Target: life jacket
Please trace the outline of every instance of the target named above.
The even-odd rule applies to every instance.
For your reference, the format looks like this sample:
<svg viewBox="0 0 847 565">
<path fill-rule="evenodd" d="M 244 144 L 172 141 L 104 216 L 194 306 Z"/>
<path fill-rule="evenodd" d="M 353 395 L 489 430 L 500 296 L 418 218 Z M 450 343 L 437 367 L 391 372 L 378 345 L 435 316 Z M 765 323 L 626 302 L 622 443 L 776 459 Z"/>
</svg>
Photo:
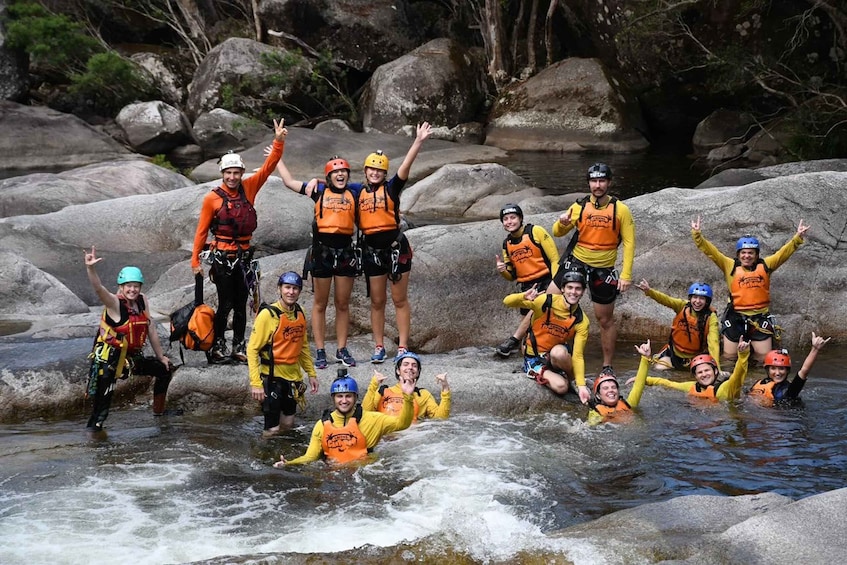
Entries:
<svg viewBox="0 0 847 565">
<path fill-rule="evenodd" d="M 363 412 L 361 405 L 357 405 L 352 416 L 348 418 L 344 426 L 338 427 L 334 425 L 330 410 L 326 410 L 322 416 L 323 423 L 322 446 L 324 457 L 332 462 L 345 463 L 365 458 L 370 451 L 367 446 L 367 441 L 357 424 L 361 419 Z"/>
<path fill-rule="evenodd" d="M 303 346 L 303 337 L 307 330 L 307 323 L 305 315 L 299 304 L 295 303 L 294 307 L 295 319 L 291 320 L 280 308 L 270 304 L 264 304 L 260 306 L 260 311 L 266 309 L 271 313 L 272 319 L 276 320 L 277 325 L 270 340 L 260 352 L 260 361 L 262 366 L 268 367 L 267 374 L 272 377 L 274 364 L 292 365 L 297 363 Z"/>
<path fill-rule="evenodd" d="M 621 241 L 620 227 L 616 220 L 616 206 L 618 199 L 611 196 L 609 203 L 601 209 L 596 208 L 590 197 L 586 197 L 576 202 L 582 206 L 575 225 L 578 232 L 578 244 L 582 247 L 595 251 L 609 251 L 617 248 Z"/>
<path fill-rule="evenodd" d="M 403 407 L 404 397 L 402 391 L 398 392 L 387 385 L 381 385 L 378 390 L 380 397 L 377 407 L 377 411 L 392 416 L 399 417 Z M 420 390 L 416 387 L 413 394 L 414 403 L 413 416 L 413 422 L 418 421 L 419 407 L 418 400 L 414 398 L 414 394 L 420 395 Z"/>
<path fill-rule="evenodd" d="M 780 396 L 778 391 L 776 391 L 777 383 L 768 377 L 758 381 L 750 389 L 749 394 L 763 398 L 772 402 L 777 399 L 778 394 Z M 788 380 L 782 382 L 787 382 Z"/>
<path fill-rule="evenodd" d="M 694 382 L 688 392 L 688 395 L 699 398 L 702 398 L 717 401 L 716 391 L 717 393 L 718 383 L 704 387 L 698 383 Z"/>
<path fill-rule="evenodd" d="M 257 216 L 255 208 L 247 198 L 243 188 L 240 183 L 236 196 L 232 196 L 220 186 L 212 190 L 222 199 L 222 204 L 216 211 L 210 228 L 217 242 L 241 247 L 249 242 L 257 226 Z"/>
<path fill-rule="evenodd" d="M 628 413 L 633 411 L 627 401 L 622 398 L 619 398 L 615 406 L 611 407 L 601 403 L 592 402 L 592 407 L 598 414 L 604 418 L 611 418 L 624 413 Z"/>
<path fill-rule="evenodd" d="M 752 311 L 767 308 L 770 303 L 770 271 L 762 259 L 758 260 L 753 270 L 749 271 L 741 266 L 740 261 L 736 259 L 731 276 L 730 289 L 730 301 L 734 310 L 738 312 Z"/>
<path fill-rule="evenodd" d="M 338 234 L 352 236 L 354 232 L 356 211 L 356 203 L 352 192 L 346 188 L 341 192 L 335 192 L 328 185 L 320 194 L 315 204 L 315 219 L 314 228 L 317 232 L 325 234 Z"/>
<path fill-rule="evenodd" d="M 572 341 L 576 332 L 576 326 L 583 321 L 583 310 L 578 306 L 566 319 L 554 313 L 552 308 L 553 294 L 548 294 L 542 307 L 542 312 L 546 312 L 546 316 L 540 316 L 533 320 L 528 332 L 528 338 L 535 355 L 540 355 L 549 352 L 555 345 L 568 343 Z"/>
<path fill-rule="evenodd" d="M 116 324 L 112 325 L 109 320 L 105 309 L 102 313 L 97 341 L 103 342 L 114 347 L 125 346 L 129 355 L 135 354 L 141 351 L 145 345 L 149 329 L 150 318 L 147 314 L 143 297 L 140 294 L 136 300 L 136 310 L 132 310 L 129 305 L 129 301 L 118 293 L 120 315 L 120 319 Z"/>
<path fill-rule="evenodd" d="M 550 274 L 551 270 L 550 260 L 545 254 L 543 249 L 533 236 L 533 224 L 525 224 L 522 235 L 518 238 L 514 238 L 510 235 L 506 237 L 503 243 L 503 248 L 509 258 L 514 269 L 515 278 L 519 282 L 526 282 L 536 280 Z"/>
<path fill-rule="evenodd" d="M 675 352 L 690 356 L 706 351 L 708 345 L 706 335 L 708 324 L 708 317 L 714 309 L 704 309 L 705 316 L 699 316 L 689 303 L 678 312 L 673 321 L 669 341 L 673 347 Z"/>
<path fill-rule="evenodd" d="M 382 184 L 374 190 L 370 190 L 370 186 L 363 187 L 358 196 L 356 221 L 362 233 L 366 235 L 382 232 L 395 230 L 399 229 L 400 219 L 399 205 L 388 195 L 386 184 Z"/>
</svg>

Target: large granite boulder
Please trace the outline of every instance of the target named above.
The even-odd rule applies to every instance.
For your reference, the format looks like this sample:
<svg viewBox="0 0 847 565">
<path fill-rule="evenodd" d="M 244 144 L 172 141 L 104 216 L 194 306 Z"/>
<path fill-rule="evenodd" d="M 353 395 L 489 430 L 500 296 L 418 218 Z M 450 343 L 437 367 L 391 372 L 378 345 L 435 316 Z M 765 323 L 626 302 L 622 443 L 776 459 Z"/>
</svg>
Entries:
<svg viewBox="0 0 847 565">
<path fill-rule="evenodd" d="M 273 136 L 273 130 L 269 126 L 252 119 L 242 116 L 221 108 L 215 108 L 199 115 L 193 125 L 193 135 L 207 156 L 217 158 L 230 150 L 238 152 L 265 142 L 268 138 Z"/>
<path fill-rule="evenodd" d="M 129 143 L 136 152 L 147 155 L 164 154 L 181 145 L 187 144 L 192 141 L 191 126 L 186 116 L 178 109 L 162 101 L 150 101 L 130 104 L 121 109 L 115 120 L 124 132 Z"/>
<path fill-rule="evenodd" d="M 78 297 L 54 277 L 37 268 L 23 256 L 4 250 L 0 255 L 0 298 L 3 314 L 13 314 L 17 316 L 39 316 L 64 314 L 83 313 L 88 311 L 88 306 Z"/>
<path fill-rule="evenodd" d="M 636 98 L 626 92 L 621 83 L 596 59 L 570 58 L 553 64 L 526 81 L 506 87 L 500 94 L 489 116 L 486 143 L 509 150 L 638 152 L 646 150 L 650 146 L 641 132 L 645 131 Z"/>
<path fill-rule="evenodd" d="M 0 170 L 4 176 L 49 170 L 64 170 L 103 161 L 138 158 L 134 154 L 106 135 L 74 116 L 43 107 L 27 106 L 8 101 L 0 101 L 0 128 L 4 133 L 0 138 Z"/>
<path fill-rule="evenodd" d="M 395 60 L 380 66 L 371 77 L 361 98 L 360 109 L 365 130 L 376 130 L 388 133 L 396 133 L 407 124 L 428 121 L 432 124 L 450 127 L 473 120 L 479 115 L 485 100 L 485 81 L 482 67 L 465 48 L 450 39 L 436 39 Z"/>
<path fill-rule="evenodd" d="M 0 180 L 0 217 L 47 213 L 56 211 L 70 205 L 81 204 L 139 194 L 155 194 L 193 185 L 194 183 L 184 176 L 141 159 L 130 161 L 109 161 L 81 167 L 57 174 L 47 173 L 37 173 Z"/>
</svg>

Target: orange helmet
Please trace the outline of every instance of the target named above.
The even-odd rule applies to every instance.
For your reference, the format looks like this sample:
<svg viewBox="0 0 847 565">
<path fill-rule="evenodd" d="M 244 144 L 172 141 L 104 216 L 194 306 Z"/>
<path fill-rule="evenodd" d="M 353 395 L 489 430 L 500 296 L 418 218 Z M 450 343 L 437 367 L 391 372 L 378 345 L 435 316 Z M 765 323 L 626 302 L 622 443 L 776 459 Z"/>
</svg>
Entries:
<svg viewBox="0 0 847 565">
<path fill-rule="evenodd" d="M 768 367 L 768 366 L 783 367 L 791 368 L 791 361 L 790 357 L 785 349 L 780 350 L 773 350 L 767 353 L 764 359 L 763 366 Z"/>
<path fill-rule="evenodd" d="M 702 364 L 708 364 L 712 366 L 717 373 L 718 366 L 716 362 L 712 356 L 707 354 L 702 354 L 693 358 L 690 364 L 690 370 L 692 374 L 695 374 L 696 367 Z"/>
<path fill-rule="evenodd" d="M 325 176 L 328 176 L 335 171 L 344 169 L 345 170 L 350 171 L 350 166 L 348 162 L 344 159 L 336 155 L 331 158 L 325 165 Z"/>
<path fill-rule="evenodd" d="M 597 377 L 594 382 L 593 390 L 596 397 L 599 392 L 600 386 L 603 382 L 613 381 L 614 382 L 619 391 L 620 387 L 615 375 L 611 373 L 605 372 L 601 372 Z"/>
</svg>

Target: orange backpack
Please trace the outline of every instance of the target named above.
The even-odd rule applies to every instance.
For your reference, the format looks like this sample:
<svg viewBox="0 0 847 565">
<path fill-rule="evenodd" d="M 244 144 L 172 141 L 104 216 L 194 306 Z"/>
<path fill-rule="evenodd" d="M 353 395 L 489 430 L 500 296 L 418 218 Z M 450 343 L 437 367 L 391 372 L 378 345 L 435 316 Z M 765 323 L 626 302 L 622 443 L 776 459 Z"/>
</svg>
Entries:
<svg viewBox="0 0 847 565">
<path fill-rule="evenodd" d="M 203 278 L 201 274 L 195 274 L 195 296 L 194 301 L 178 309 L 170 315 L 171 327 L 170 342 L 179 341 L 181 346 L 189 350 L 202 351 L 209 351 L 214 343 L 214 323 L 215 311 L 203 302 Z"/>
</svg>

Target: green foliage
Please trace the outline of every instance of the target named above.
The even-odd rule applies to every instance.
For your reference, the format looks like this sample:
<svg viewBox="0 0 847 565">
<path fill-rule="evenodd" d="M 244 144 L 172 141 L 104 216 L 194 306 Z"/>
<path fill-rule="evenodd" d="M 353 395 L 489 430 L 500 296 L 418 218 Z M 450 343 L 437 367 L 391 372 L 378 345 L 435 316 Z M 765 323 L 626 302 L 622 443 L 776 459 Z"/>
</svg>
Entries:
<svg viewBox="0 0 847 565">
<path fill-rule="evenodd" d="M 150 158 L 150 162 L 155 165 L 175 172 L 182 172 L 169 161 L 165 155 L 161 154 L 157 154 Z"/>
<path fill-rule="evenodd" d="M 85 72 L 72 74 L 70 93 L 83 98 L 91 109 L 97 112 L 112 114 L 128 103 L 153 95 L 153 88 L 136 65 L 113 51 L 93 55 L 87 62 Z"/>
<path fill-rule="evenodd" d="M 81 24 L 72 20 L 63 14 L 54 14 L 39 4 L 19 1 L 8 6 L 9 20 L 6 24 L 7 41 L 11 47 L 23 50 L 28 53 L 33 67 L 48 73 L 66 77 L 75 69 L 81 68 L 86 60 L 99 49 L 99 43 L 87 34 Z"/>
</svg>

